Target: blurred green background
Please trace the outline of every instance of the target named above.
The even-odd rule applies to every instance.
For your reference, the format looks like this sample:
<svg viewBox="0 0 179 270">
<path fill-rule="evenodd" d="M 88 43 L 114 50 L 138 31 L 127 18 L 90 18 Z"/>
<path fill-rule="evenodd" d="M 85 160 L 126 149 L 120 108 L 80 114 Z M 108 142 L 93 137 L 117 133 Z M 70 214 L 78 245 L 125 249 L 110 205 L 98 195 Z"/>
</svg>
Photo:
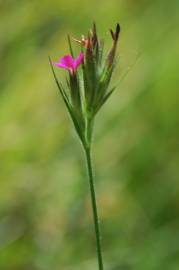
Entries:
<svg viewBox="0 0 179 270">
<path fill-rule="evenodd" d="M 66 37 L 67 33 L 75 37 L 85 34 L 95 19 L 97 24 L 98 32 L 106 41 L 106 48 L 112 43 L 108 29 L 115 26 L 116 22 L 120 22 L 122 28 L 119 47 L 119 63 L 114 79 L 114 83 L 131 66 L 130 72 L 97 117 L 93 149 L 99 210 L 101 218 L 102 239 L 106 270 L 179 270 L 179 95 L 178 91 L 179 79 L 179 1 L 157 0 L 93 0 L 89 1 L 45 0 L 0 0 L 0 7 L 0 181 L 0 270 L 97 270 L 94 234 L 86 169 L 82 150 L 57 89 L 48 62 L 48 54 L 55 60 L 68 52 Z M 58 76 L 64 78 L 64 72 L 59 69 Z"/>
</svg>

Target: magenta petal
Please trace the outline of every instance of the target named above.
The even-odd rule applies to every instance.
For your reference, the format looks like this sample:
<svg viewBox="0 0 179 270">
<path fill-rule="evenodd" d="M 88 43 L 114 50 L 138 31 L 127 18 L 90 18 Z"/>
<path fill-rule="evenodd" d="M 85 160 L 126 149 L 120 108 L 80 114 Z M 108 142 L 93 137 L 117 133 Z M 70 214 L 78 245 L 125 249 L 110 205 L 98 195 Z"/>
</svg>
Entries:
<svg viewBox="0 0 179 270">
<path fill-rule="evenodd" d="M 75 69 L 80 65 L 84 58 L 84 54 L 81 52 L 80 52 L 76 59 L 74 61 L 74 67 Z"/>
<path fill-rule="evenodd" d="M 74 64 L 74 59 L 69 55 L 67 55 L 61 58 L 60 59 L 60 63 L 65 66 L 67 67 L 65 68 L 73 68 Z"/>
<path fill-rule="evenodd" d="M 58 63 L 60 64 L 58 66 L 62 68 L 70 70 L 69 69 L 71 68 L 62 63 Z"/>
<path fill-rule="evenodd" d="M 52 65 L 58 67 L 59 67 L 60 63 L 52 62 Z"/>
<path fill-rule="evenodd" d="M 76 59 L 73 59 L 72 56 L 68 55 L 63 56 L 65 57 L 60 58 L 59 62 L 58 63 L 54 62 L 52 62 L 53 65 L 60 68 L 63 68 L 70 71 L 71 74 L 74 74 L 78 66 L 80 65 L 84 58 L 84 54 L 81 52 L 77 57 Z"/>
<path fill-rule="evenodd" d="M 68 69 L 68 67 L 65 67 L 67 66 L 61 63 L 52 62 L 53 65 L 57 67 Z"/>
</svg>

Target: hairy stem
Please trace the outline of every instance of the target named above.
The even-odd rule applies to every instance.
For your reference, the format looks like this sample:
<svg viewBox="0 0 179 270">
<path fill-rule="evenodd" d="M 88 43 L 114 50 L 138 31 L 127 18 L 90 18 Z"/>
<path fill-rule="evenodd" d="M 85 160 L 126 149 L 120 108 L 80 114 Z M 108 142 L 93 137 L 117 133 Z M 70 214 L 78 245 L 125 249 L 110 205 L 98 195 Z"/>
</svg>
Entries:
<svg viewBox="0 0 179 270">
<path fill-rule="evenodd" d="M 97 208 L 96 198 L 94 182 L 93 172 L 91 154 L 91 149 L 90 147 L 86 147 L 85 150 L 88 171 L 90 188 L 91 198 L 92 207 L 93 215 L 94 226 L 95 230 L 96 240 L 97 256 L 98 260 L 99 270 L 103 270 L 103 263 L 101 247 L 101 238 L 99 224 L 99 220 Z"/>
</svg>

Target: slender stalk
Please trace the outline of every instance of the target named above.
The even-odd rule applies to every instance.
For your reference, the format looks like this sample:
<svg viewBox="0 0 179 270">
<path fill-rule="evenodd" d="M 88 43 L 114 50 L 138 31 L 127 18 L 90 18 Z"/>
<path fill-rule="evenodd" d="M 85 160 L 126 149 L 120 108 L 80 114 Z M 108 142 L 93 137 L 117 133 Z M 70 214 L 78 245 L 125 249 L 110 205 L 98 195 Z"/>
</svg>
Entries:
<svg viewBox="0 0 179 270">
<path fill-rule="evenodd" d="M 97 256 L 98 260 L 99 270 L 103 270 L 103 263 L 101 245 L 101 237 L 99 225 L 99 220 L 97 208 L 96 198 L 94 182 L 93 172 L 91 154 L 91 147 L 86 147 L 85 150 L 88 171 L 90 188 L 91 198 L 92 207 L 93 213 L 93 217 L 95 232 L 96 238 Z"/>
</svg>

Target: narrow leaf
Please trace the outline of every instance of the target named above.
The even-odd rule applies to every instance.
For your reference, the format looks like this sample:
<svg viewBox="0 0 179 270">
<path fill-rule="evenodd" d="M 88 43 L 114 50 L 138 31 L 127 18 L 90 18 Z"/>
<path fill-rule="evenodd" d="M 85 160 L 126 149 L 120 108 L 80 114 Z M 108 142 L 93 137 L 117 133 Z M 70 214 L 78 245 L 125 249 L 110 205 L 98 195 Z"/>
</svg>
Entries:
<svg viewBox="0 0 179 270">
<path fill-rule="evenodd" d="M 63 101 L 64 99 L 65 104 L 68 103 L 69 105 L 69 102 L 68 97 L 61 84 L 58 80 L 53 67 L 52 62 L 49 56 L 49 61 L 52 71 L 53 75 L 59 90 L 61 95 L 62 95 Z"/>
<path fill-rule="evenodd" d="M 69 35 L 67 35 L 68 43 L 71 56 L 74 58 L 74 55 L 71 43 L 71 39 Z"/>
<path fill-rule="evenodd" d="M 116 88 L 117 87 L 113 87 L 104 97 L 102 100 L 102 101 L 97 108 L 95 112 L 95 115 L 99 110 L 105 103 L 109 98 Z"/>
</svg>

